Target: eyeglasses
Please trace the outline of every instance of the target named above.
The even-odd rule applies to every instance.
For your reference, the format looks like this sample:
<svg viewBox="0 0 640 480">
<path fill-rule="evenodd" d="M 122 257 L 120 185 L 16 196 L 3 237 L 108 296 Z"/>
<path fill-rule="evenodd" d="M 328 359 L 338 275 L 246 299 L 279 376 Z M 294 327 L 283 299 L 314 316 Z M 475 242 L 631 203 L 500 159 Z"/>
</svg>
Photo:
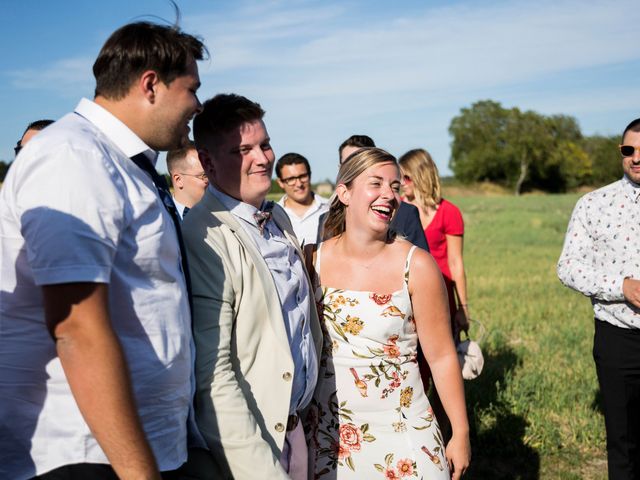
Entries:
<svg viewBox="0 0 640 480">
<path fill-rule="evenodd" d="M 281 181 L 287 185 L 287 186 L 291 186 L 295 184 L 298 179 L 301 183 L 305 183 L 308 182 L 310 177 L 309 173 L 304 174 L 281 179 Z"/>
<path fill-rule="evenodd" d="M 635 151 L 640 151 L 640 146 L 624 145 L 619 145 L 619 149 L 622 156 L 626 157 L 631 156 L 633 155 Z"/>
<path fill-rule="evenodd" d="M 203 172 L 199 174 L 191 174 L 182 172 L 178 172 L 182 175 L 190 176 L 198 178 L 202 181 L 208 181 L 208 178 L 205 172 Z"/>
</svg>

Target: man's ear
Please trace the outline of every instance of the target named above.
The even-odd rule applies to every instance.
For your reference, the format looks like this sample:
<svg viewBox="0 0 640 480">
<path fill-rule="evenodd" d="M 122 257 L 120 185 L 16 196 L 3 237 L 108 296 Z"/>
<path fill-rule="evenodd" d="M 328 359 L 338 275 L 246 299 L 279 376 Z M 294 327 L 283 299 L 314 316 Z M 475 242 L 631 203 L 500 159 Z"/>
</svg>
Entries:
<svg viewBox="0 0 640 480">
<path fill-rule="evenodd" d="M 198 158 L 200 162 L 203 169 L 209 178 L 210 177 L 215 174 L 214 162 L 212 156 L 206 148 L 197 149 Z"/>
<path fill-rule="evenodd" d="M 278 178 L 276 178 L 276 180 L 279 186 L 284 190 L 286 185 Z"/>
<path fill-rule="evenodd" d="M 180 188 L 180 190 L 184 186 L 182 177 L 179 173 L 175 173 L 171 176 L 172 178 L 172 182 L 174 186 L 174 188 Z"/>
<path fill-rule="evenodd" d="M 338 184 L 336 187 L 336 194 L 341 203 L 342 203 L 346 206 L 350 205 L 349 204 L 350 196 L 350 190 L 343 184 Z"/>
<path fill-rule="evenodd" d="M 160 82 L 157 72 L 153 70 L 147 70 L 138 78 L 137 87 L 142 94 L 150 103 L 154 103 L 156 100 L 157 91 L 157 87 Z"/>
</svg>

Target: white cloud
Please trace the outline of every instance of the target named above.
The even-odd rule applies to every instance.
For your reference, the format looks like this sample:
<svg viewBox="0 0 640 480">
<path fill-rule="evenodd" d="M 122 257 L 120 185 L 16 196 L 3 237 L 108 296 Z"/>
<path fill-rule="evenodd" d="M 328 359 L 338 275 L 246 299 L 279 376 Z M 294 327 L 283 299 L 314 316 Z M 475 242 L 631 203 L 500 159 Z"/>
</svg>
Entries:
<svg viewBox="0 0 640 480">
<path fill-rule="evenodd" d="M 640 21 L 640 11 L 635 0 L 595 1 L 558 0 L 473 2 L 465 1 L 434 8 L 420 2 L 386 5 L 383 12 L 364 1 L 336 2 L 271 0 L 239 2 L 205 12 L 184 11 L 184 30 L 202 35 L 212 54 L 212 61 L 201 64 L 202 98 L 207 98 L 220 91 L 240 93 L 260 101 L 266 107 L 269 126 L 279 153 L 295 149 L 323 161 L 313 168 L 321 177 L 333 175 L 335 150 L 342 139 L 355 131 L 372 134 L 396 153 L 426 143 L 443 171 L 449 159 L 447 125 L 460 108 L 482 98 L 493 98 L 509 106 L 578 116 L 582 124 L 602 131 L 611 117 L 640 104 L 633 77 L 612 83 L 605 73 L 614 66 L 638 65 L 640 55 L 632 26 Z M 44 89 L 68 96 L 92 90 L 91 58 L 72 58 L 9 74 L 15 88 Z M 602 81 L 583 79 L 582 75 L 597 75 Z M 575 87 L 569 85 L 575 76 Z"/>
<path fill-rule="evenodd" d="M 63 96 L 78 96 L 79 92 L 84 93 L 93 91 L 94 83 L 92 72 L 93 59 L 85 57 L 63 59 L 56 61 L 50 65 L 46 65 L 40 68 L 33 68 L 10 72 L 8 73 L 12 86 L 17 89 L 29 89 L 53 91 Z"/>
<path fill-rule="evenodd" d="M 258 72 L 263 75 L 236 79 L 239 86 L 264 83 L 263 89 L 277 98 L 300 98 L 382 94 L 400 91 L 438 91 L 454 88 L 484 88 L 542 78 L 550 74 L 581 68 L 637 60 L 640 56 L 634 42 L 635 32 L 618 26 L 640 19 L 633 2 L 623 1 L 612 7 L 611 2 L 503 2 L 489 6 L 484 2 L 427 10 L 410 17 L 384 18 L 363 22 L 352 12 L 329 9 L 319 12 L 312 4 L 285 15 L 278 9 L 239 19 L 213 18 L 204 23 L 210 25 L 206 35 L 221 51 L 204 74 L 216 77 L 233 77 L 237 70 Z"/>
</svg>

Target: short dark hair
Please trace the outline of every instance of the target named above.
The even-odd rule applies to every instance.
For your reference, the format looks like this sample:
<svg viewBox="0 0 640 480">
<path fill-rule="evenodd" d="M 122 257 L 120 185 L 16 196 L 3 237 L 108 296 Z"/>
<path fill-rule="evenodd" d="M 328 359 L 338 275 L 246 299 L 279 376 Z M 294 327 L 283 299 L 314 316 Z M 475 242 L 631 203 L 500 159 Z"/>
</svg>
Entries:
<svg viewBox="0 0 640 480">
<path fill-rule="evenodd" d="M 344 149 L 349 146 L 364 148 L 365 147 L 376 147 L 375 143 L 372 138 L 366 135 L 353 135 L 348 138 L 340 145 L 339 150 L 339 156 L 341 156 Z"/>
<path fill-rule="evenodd" d="M 170 174 L 173 174 L 175 169 L 179 167 L 178 166 L 186 157 L 189 152 L 196 149 L 194 142 L 190 140 L 187 144 L 180 148 L 169 151 L 166 158 L 167 169 Z"/>
<path fill-rule="evenodd" d="M 110 36 L 102 48 L 93 66 L 93 71 L 96 81 L 95 95 L 118 101 L 125 97 L 137 77 L 147 70 L 154 70 L 165 85 L 169 85 L 175 78 L 185 73 L 190 62 L 203 59 L 208 50 L 199 38 L 182 32 L 177 26 L 160 25 L 148 22 L 136 22 L 121 27 Z"/>
<path fill-rule="evenodd" d="M 637 118 L 630 123 L 628 124 L 623 133 L 621 139 L 621 144 L 624 140 L 624 137 L 628 131 L 639 132 L 640 132 L 640 118 Z"/>
<path fill-rule="evenodd" d="M 275 168 L 277 177 L 282 180 L 281 172 L 283 167 L 287 165 L 304 164 L 306 168 L 309 175 L 311 175 L 311 170 L 310 165 L 308 161 L 305 157 L 300 154 L 296 153 L 287 153 L 280 158 L 277 162 Z"/>
<path fill-rule="evenodd" d="M 37 120 L 30 123 L 25 129 L 21 137 L 22 138 L 27 131 L 32 130 L 40 131 L 44 129 L 46 127 L 54 123 L 54 120 L 48 119 L 40 119 L 42 120 Z"/>
<path fill-rule="evenodd" d="M 204 147 L 204 142 L 206 138 L 212 138 L 235 129 L 244 123 L 260 120 L 264 117 L 265 112 L 259 104 L 250 100 L 243 96 L 235 94 L 218 94 L 204 103 L 201 112 L 194 117 L 193 124 L 193 128 L 195 143 L 198 148 Z"/>
</svg>

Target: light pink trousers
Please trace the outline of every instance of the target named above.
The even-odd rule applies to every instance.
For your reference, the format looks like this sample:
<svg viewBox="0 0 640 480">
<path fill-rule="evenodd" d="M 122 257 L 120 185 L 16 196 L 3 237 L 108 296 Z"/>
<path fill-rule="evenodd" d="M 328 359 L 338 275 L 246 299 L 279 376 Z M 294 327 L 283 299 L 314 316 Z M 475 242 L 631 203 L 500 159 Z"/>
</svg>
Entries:
<svg viewBox="0 0 640 480">
<path fill-rule="evenodd" d="M 285 441 L 280 460 L 281 464 L 292 480 L 308 480 L 308 453 L 302 422 L 298 422 L 297 426 L 291 431 L 286 433 Z"/>
</svg>

